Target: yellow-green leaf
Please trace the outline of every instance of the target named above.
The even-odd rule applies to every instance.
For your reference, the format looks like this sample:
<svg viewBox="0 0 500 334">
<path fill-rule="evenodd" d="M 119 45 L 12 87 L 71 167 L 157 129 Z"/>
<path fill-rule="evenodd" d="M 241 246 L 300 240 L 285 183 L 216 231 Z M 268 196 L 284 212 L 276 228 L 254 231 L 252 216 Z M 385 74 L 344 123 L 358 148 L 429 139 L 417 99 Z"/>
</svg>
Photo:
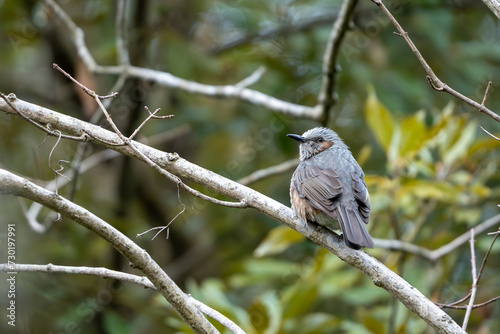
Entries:
<svg viewBox="0 0 500 334">
<path fill-rule="evenodd" d="M 422 109 L 413 115 L 404 119 L 401 123 L 401 134 L 399 146 L 400 148 L 399 152 L 402 157 L 411 157 L 415 152 L 420 150 L 425 142 L 425 140 L 427 137 L 427 132 L 425 124 L 425 114 Z"/>
<path fill-rule="evenodd" d="M 305 238 L 301 234 L 285 226 L 278 226 L 270 231 L 265 238 L 254 251 L 254 255 L 257 257 L 261 257 L 276 254 L 281 252 L 285 250 L 292 245 L 299 242 Z"/>
<path fill-rule="evenodd" d="M 393 117 L 388 108 L 379 101 L 375 92 L 375 90 L 371 84 L 368 88 L 368 96 L 365 105 L 365 117 L 369 125 L 377 140 L 386 152 L 388 152 L 395 126 Z"/>
</svg>

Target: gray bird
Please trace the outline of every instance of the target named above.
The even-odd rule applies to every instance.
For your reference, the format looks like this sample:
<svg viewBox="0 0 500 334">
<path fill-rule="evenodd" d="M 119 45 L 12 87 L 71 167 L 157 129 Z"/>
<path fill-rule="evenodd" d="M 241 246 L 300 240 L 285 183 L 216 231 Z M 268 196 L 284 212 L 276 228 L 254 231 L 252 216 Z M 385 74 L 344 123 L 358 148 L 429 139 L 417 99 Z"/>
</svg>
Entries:
<svg viewBox="0 0 500 334">
<path fill-rule="evenodd" d="M 286 135 L 300 142 L 300 163 L 292 177 L 290 192 L 292 208 L 299 217 L 306 221 L 313 221 L 331 230 L 338 230 L 339 224 L 342 231 L 345 244 L 350 248 L 357 249 L 364 247 L 374 248 L 374 243 L 365 226 L 369 222 L 370 208 L 370 200 L 363 172 L 347 147 L 339 136 L 332 129 L 317 127 L 305 132 L 302 136 L 294 134 Z"/>
</svg>

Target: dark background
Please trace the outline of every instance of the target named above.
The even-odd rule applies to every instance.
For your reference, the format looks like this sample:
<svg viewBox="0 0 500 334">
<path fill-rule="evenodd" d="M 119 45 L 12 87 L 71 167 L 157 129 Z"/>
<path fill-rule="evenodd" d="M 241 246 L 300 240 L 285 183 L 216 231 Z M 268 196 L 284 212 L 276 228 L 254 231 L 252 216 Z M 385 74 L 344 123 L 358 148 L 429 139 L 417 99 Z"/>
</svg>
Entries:
<svg viewBox="0 0 500 334">
<path fill-rule="evenodd" d="M 430 333 L 427 325 L 365 276 L 280 224 L 253 210 L 218 207 L 187 195 L 143 163 L 120 157 L 105 161 L 75 178 L 58 192 L 104 219 L 131 238 L 152 227 L 166 224 L 182 210 L 178 195 L 187 210 L 171 224 L 169 236 L 150 233 L 137 240 L 185 291 L 231 318 L 249 333 Z M 479 125 L 494 133 L 500 130 L 498 123 L 450 96 L 431 89 L 412 51 L 377 7 L 369 1 L 360 1 L 354 15 L 354 25 L 346 36 L 338 60 L 341 69 L 336 88 L 338 99 L 328 123 L 347 143 L 365 171 L 372 201 L 371 235 L 377 238 L 403 239 L 430 249 L 438 248 L 498 212 L 499 178 L 497 171 L 499 144 L 480 130 Z M 146 1 L 128 1 L 127 10 L 129 50 L 132 64 L 171 73 L 182 78 L 213 85 L 235 84 L 264 64 L 267 73 L 251 88 L 292 103 L 315 106 L 321 83 L 322 57 L 333 21 L 323 17 L 337 13 L 340 1 Z M 151 82 L 129 79 L 108 109 L 122 131 L 130 135 L 146 116 L 143 106 L 176 116 L 172 119 L 150 121 L 140 132 L 140 138 L 171 134 L 166 140 L 157 140 L 152 146 L 179 156 L 235 180 L 258 170 L 298 156 L 298 146 L 285 134 L 300 133 L 320 124 L 311 120 L 296 119 L 234 99 L 213 99 L 166 88 Z M 159 294 L 141 287 L 96 277 L 40 273 L 17 274 L 17 333 L 187 333 L 191 332 Z M 55 62 L 100 94 L 107 94 L 117 79 L 115 75 L 90 74 L 76 55 L 69 31 L 42 3 L 33 1 L 0 1 L 0 92 L 16 94 L 19 98 L 88 121 L 96 111 L 95 103 L 52 67 Z M 500 30 L 497 18 L 479 1 L 417 1 L 388 4 L 390 9 L 409 34 L 437 75 L 450 86 L 481 103 L 488 80 L 493 83 L 486 105 L 494 111 L 500 102 L 499 88 Z M 16 224 L 16 262 L 21 263 L 105 267 L 139 274 L 115 250 L 90 232 L 66 219 L 52 223 L 53 214 L 43 209 L 38 219 L 51 227 L 44 234 L 37 233 L 28 227 L 22 211 L 32 203 L 6 195 L 0 200 L 0 236 L 5 237 L 8 223 Z M 413 256 L 379 249 L 367 250 L 433 300 L 442 303 L 457 301 L 470 290 L 471 280 L 469 245 L 464 245 L 435 263 Z M 44 185 L 55 179 L 47 158 L 56 141 L 19 118 L 1 113 L 0 118 L 0 166 Z M 114 1 L 58 1 L 85 34 L 85 40 L 98 64 L 116 65 Z M 497 244 L 483 273 L 476 300 L 482 302 L 500 294 Z M 471 333 L 493 333 L 500 327 L 498 303 L 474 310 L 468 328 Z M 290 171 L 249 185 L 257 190 L 288 205 Z M 74 160 L 78 143 L 63 140 L 56 146 L 50 164 L 56 168 L 58 159 Z M 224 50 L 223 46 L 236 39 L 283 26 L 291 29 L 256 38 Z M 476 237 L 478 267 L 493 237 L 485 234 Z M 0 284 L 1 309 L 5 310 L 7 299 L 6 284 Z M 102 151 L 102 146 L 87 145 L 85 158 Z M 466 311 L 452 310 L 447 312 L 460 324 Z M 315 21 L 306 29 L 294 29 L 301 21 Z M 0 242 L 3 263 L 7 249 L 4 237 Z M 12 330 L 1 317 L 1 331 Z"/>
</svg>

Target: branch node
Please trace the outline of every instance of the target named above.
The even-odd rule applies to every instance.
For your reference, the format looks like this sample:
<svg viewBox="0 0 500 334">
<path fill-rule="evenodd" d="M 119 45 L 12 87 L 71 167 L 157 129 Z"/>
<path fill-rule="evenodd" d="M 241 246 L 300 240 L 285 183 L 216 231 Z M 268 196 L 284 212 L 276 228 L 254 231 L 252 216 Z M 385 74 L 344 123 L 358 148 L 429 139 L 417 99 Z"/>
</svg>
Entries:
<svg viewBox="0 0 500 334">
<path fill-rule="evenodd" d="M 481 103 L 482 106 L 484 106 L 490 89 L 492 82 L 493 81 L 489 81 L 486 89 L 485 92 L 483 99 Z"/>
<path fill-rule="evenodd" d="M 441 82 L 439 86 L 438 86 L 431 77 L 432 76 L 427 75 L 426 78 L 428 82 L 432 89 L 433 89 L 437 91 L 443 91 L 444 89 L 444 88 Z"/>
</svg>

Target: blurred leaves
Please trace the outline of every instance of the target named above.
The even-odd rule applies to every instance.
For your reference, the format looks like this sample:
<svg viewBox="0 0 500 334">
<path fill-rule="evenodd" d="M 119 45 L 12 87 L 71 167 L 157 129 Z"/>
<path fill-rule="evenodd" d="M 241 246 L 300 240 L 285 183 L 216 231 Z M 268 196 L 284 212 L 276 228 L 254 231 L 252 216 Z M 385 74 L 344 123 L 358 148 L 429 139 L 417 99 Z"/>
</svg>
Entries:
<svg viewBox="0 0 500 334">
<path fill-rule="evenodd" d="M 280 253 L 292 245 L 305 239 L 301 234 L 285 226 L 278 226 L 270 231 L 265 238 L 260 244 L 254 251 L 254 256 L 259 257 L 268 256 Z"/>
</svg>

